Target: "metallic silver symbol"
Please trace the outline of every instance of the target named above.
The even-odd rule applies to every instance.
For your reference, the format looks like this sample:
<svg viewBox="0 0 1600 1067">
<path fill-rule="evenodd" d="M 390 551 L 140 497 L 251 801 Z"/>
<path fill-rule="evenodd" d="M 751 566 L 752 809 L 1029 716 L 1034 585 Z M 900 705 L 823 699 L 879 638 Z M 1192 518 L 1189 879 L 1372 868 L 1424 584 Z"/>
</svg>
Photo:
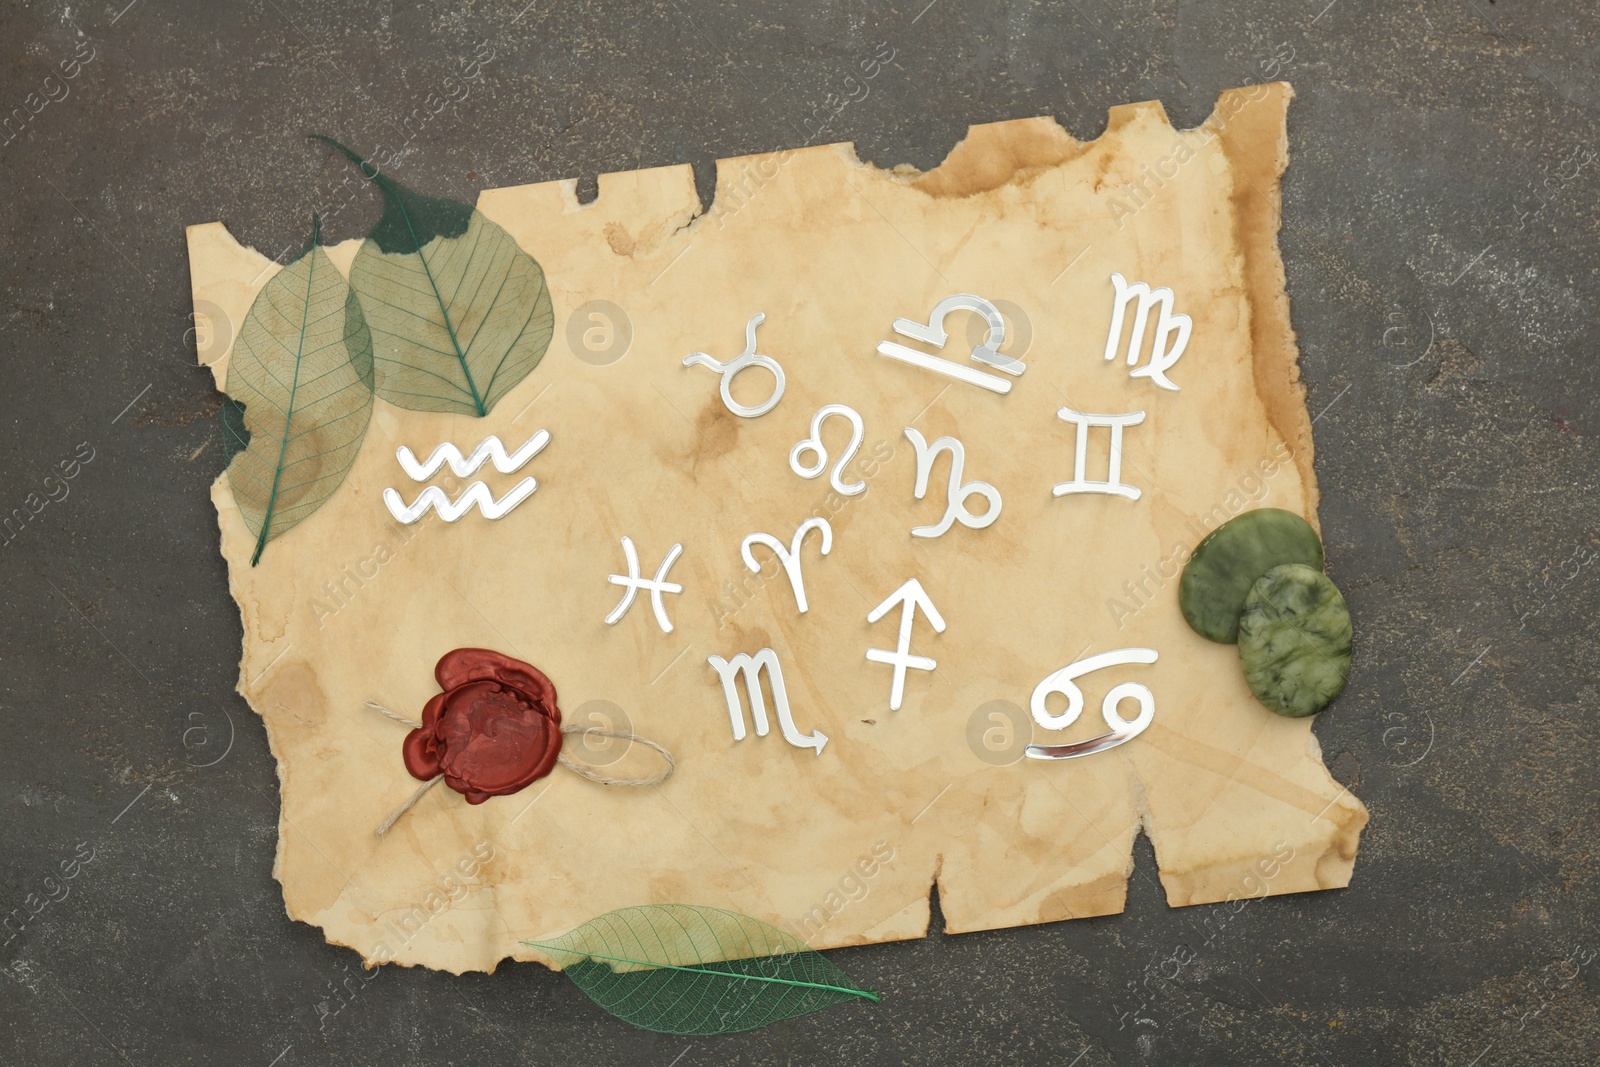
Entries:
<svg viewBox="0 0 1600 1067">
<path fill-rule="evenodd" d="M 1073 481 L 1056 484 L 1051 492 L 1057 497 L 1075 493 L 1099 493 L 1117 495 L 1136 500 L 1141 496 L 1141 490 L 1121 482 L 1122 434 L 1125 427 L 1139 424 L 1144 420 L 1145 411 L 1138 411 L 1119 415 L 1086 413 L 1064 406 L 1057 411 L 1058 417 L 1077 426 Z M 1088 431 L 1091 426 L 1110 428 L 1110 447 L 1107 481 L 1090 481 L 1086 479 Z"/>
<path fill-rule="evenodd" d="M 892 665 L 894 669 L 890 701 L 890 710 L 898 711 L 903 703 L 905 673 L 908 668 L 929 671 L 935 670 L 937 664 L 933 658 L 909 655 L 909 649 L 915 613 L 920 606 L 937 633 L 944 633 L 946 624 L 916 578 L 905 583 L 869 613 L 868 623 L 876 623 L 896 604 L 903 605 L 896 651 L 870 649 L 865 653 L 868 660 Z"/>
<path fill-rule="evenodd" d="M 756 353 L 756 329 L 764 321 L 765 315 L 759 312 L 747 322 L 746 333 L 747 341 L 745 351 L 730 361 L 723 363 L 702 352 L 693 353 L 682 360 L 685 366 L 700 365 L 707 366 L 721 375 L 720 394 L 726 407 L 739 417 L 752 418 L 763 415 L 777 405 L 783 394 L 785 386 L 785 377 L 781 366 L 770 357 Z M 768 399 L 755 406 L 748 406 L 736 403 L 731 395 L 731 382 L 739 372 L 752 366 L 763 367 L 774 376 L 774 388 Z"/>
<path fill-rule="evenodd" d="M 790 546 L 786 548 L 777 538 L 765 533 L 755 533 L 746 537 L 741 545 L 741 555 L 748 569 L 754 573 L 759 573 L 760 567 L 753 556 L 752 545 L 759 544 L 767 546 L 775 553 L 789 579 L 799 613 L 807 613 L 808 607 L 801 568 L 801 549 L 806 533 L 813 529 L 819 529 L 822 535 L 820 553 L 825 556 L 830 552 L 832 541 L 831 525 L 822 517 L 814 517 L 801 524 L 794 533 Z"/>
<path fill-rule="evenodd" d="M 903 431 L 915 448 L 917 464 L 914 497 L 919 500 L 925 497 L 933 465 L 942 450 L 952 453 L 945 515 L 938 525 L 915 527 L 911 530 L 912 536 L 940 537 L 957 521 L 972 529 L 983 529 L 993 524 L 999 517 L 1002 504 L 1000 493 L 990 484 L 980 481 L 960 483 L 964 468 L 964 449 L 961 441 L 948 436 L 939 438 L 930 446 L 916 429 L 907 426 Z M 980 516 L 974 516 L 963 502 L 974 495 L 983 496 L 988 502 L 988 509 Z"/>
<path fill-rule="evenodd" d="M 427 460 L 419 462 L 410 448 L 403 445 L 397 449 L 396 457 L 406 474 L 414 481 L 423 481 L 431 477 L 447 462 L 458 477 L 474 475 L 491 458 L 500 473 L 512 473 L 522 468 L 549 443 L 550 433 L 541 429 L 509 456 L 498 436 L 489 435 L 479 443 L 470 455 L 464 457 L 453 442 L 443 442 L 431 453 Z M 399 522 L 410 525 L 434 508 L 446 522 L 455 522 L 476 504 L 487 519 L 500 519 L 535 491 L 538 484 L 533 477 L 526 477 L 497 501 L 483 481 L 472 482 L 453 502 L 439 486 L 426 487 L 411 505 L 406 505 L 396 489 L 384 489 L 383 499 L 390 512 Z"/>
<path fill-rule="evenodd" d="M 1053 672 L 1036 687 L 1031 698 L 1031 709 L 1034 720 L 1046 729 L 1059 730 L 1072 726 L 1083 710 L 1085 696 L 1073 680 L 1080 676 L 1106 667 L 1132 663 L 1151 664 L 1158 660 L 1158 652 L 1147 648 L 1124 648 L 1088 657 Z M 1110 732 L 1086 741 L 1061 745 L 1029 745 L 1025 753 L 1030 758 L 1044 760 L 1065 759 L 1093 754 L 1122 744 L 1143 732 L 1153 720 L 1155 704 L 1150 688 L 1138 683 L 1122 683 L 1112 688 L 1102 700 L 1101 712 Z M 1130 696 L 1138 702 L 1139 714 L 1132 720 L 1123 720 L 1117 710 L 1120 701 Z M 1053 692 L 1068 697 L 1068 708 L 1059 715 L 1050 713 L 1044 701 Z"/>
<path fill-rule="evenodd" d="M 737 679 L 742 676 L 756 734 L 762 737 L 769 735 L 769 728 L 764 699 L 759 682 L 759 673 L 766 669 L 777 717 L 783 737 L 791 745 L 798 748 L 812 748 L 819 756 L 829 738 L 818 729 L 807 735 L 801 733 L 793 721 L 779 660 L 772 648 L 763 648 L 754 655 L 739 653 L 730 660 L 714 655 L 708 657 L 708 662 L 719 674 L 723 687 L 734 740 L 741 741 L 747 736 L 742 702 L 737 690 Z"/>
<path fill-rule="evenodd" d="M 1000 352 L 1005 336 L 1005 322 L 998 309 L 988 300 L 972 294 L 956 294 L 942 300 L 934 307 L 927 324 L 904 318 L 897 318 L 892 327 L 897 334 L 943 349 L 948 340 L 948 334 L 943 325 L 944 320 L 952 311 L 963 310 L 973 311 L 983 316 L 989 328 L 986 340 L 971 350 L 970 358 L 1014 376 L 1026 370 L 1025 364 Z M 879 354 L 936 372 L 1000 394 L 1009 393 L 1012 382 L 991 374 L 973 369 L 895 342 L 883 341 L 876 347 Z"/>
<path fill-rule="evenodd" d="M 605 620 L 607 625 L 614 625 L 628 612 L 640 588 L 650 590 L 652 608 L 662 632 L 671 633 L 674 627 L 667 615 L 662 599 L 662 593 L 682 594 L 682 584 L 665 582 L 665 576 L 682 551 L 681 543 L 673 545 L 658 568 L 653 579 L 640 579 L 638 558 L 633 542 L 625 535 L 621 540 L 628 571 L 628 576 L 613 574 L 607 578 L 610 583 L 627 587 L 623 597 Z"/>
<path fill-rule="evenodd" d="M 791 469 L 802 478 L 811 479 L 819 476 L 827 465 L 829 456 L 821 438 L 821 428 L 828 416 L 844 417 L 852 426 L 852 436 L 830 475 L 830 483 L 835 490 L 844 496 L 853 496 L 865 491 L 867 487 L 864 481 L 849 483 L 842 481 L 842 474 L 860 447 L 864 436 L 864 426 L 861 416 L 853 409 L 843 404 L 830 404 L 822 407 L 813 416 L 810 423 L 810 436 L 797 443 L 790 452 L 789 462 Z M 802 463 L 801 456 L 808 452 L 816 456 L 815 465 Z"/>
<path fill-rule="evenodd" d="M 1149 363 L 1130 372 L 1130 377 L 1148 377 L 1161 388 L 1176 391 L 1180 388 L 1164 374 L 1184 353 L 1192 328 L 1192 320 L 1188 315 L 1172 313 L 1174 294 L 1170 288 L 1163 287 L 1152 290 L 1145 281 L 1128 285 L 1120 273 L 1113 272 L 1110 276 L 1116 291 L 1104 355 L 1107 361 L 1115 360 L 1121 339 L 1126 309 L 1129 302 L 1137 299 L 1137 305 L 1126 353 L 1126 363 L 1133 367 L 1138 361 L 1144 342 L 1149 311 L 1153 306 L 1158 309 Z"/>
<path fill-rule="evenodd" d="M 497 501 L 483 481 L 474 481 L 453 501 L 437 485 L 425 488 L 411 505 L 407 506 L 395 488 L 385 488 L 382 499 L 390 512 L 399 522 L 410 525 L 434 508 L 446 522 L 455 522 L 475 505 L 479 506 L 485 518 L 500 519 L 535 491 L 537 484 L 534 478 L 527 476 Z"/>
<path fill-rule="evenodd" d="M 458 447 L 452 442 L 441 443 L 425 461 L 419 462 L 410 447 L 402 445 L 397 449 L 396 456 L 401 466 L 412 480 L 420 482 L 429 479 L 447 462 L 457 477 L 467 477 L 476 474 L 491 458 L 495 467 L 502 474 L 513 473 L 522 468 L 549 443 L 550 435 L 547 430 L 539 430 L 514 452 L 509 454 L 497 435 L 489 435 L 478 444 L 470 455 L 464 457 Z"/>
</svg>

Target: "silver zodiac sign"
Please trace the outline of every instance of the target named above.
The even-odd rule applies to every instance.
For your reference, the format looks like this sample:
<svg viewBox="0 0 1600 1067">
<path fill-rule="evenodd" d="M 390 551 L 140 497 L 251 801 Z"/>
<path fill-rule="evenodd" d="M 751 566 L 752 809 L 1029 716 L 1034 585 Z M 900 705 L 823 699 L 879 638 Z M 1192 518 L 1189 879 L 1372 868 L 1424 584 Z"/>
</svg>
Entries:
<svg viewBox="0 0 1600 1067">
<path fill-rule="evenodd" d="M 1058 417 L 1077 426 L 1073 480 L 1055 485 L 1052 491 L 1056 497 L 1077 493 L 1099 493 L 1117 495 L 1136 500 L 1141 496 L 1141 489 L 1121 482 L 1122 436 L 1125 427 L 1139 424 L 1144 420 L 1145 411 L 1138 411 L 1119 415 L 1086 413 L 1064 406 L 1057 413 Z M 1086 479 L 1086 468 L 1088 445 L 1088 431 L 1091 426 L 1110 428 L 1110 446 L 1107 481 L 1091 481 Z"/>
<path fill-rule="evenodd" d="M 736 415 L 746 418 L 754 418 L 765 414 L 778 404 L 784 392 L 785 378 L 782 367 L 770 357 L 756 353 L 756 329 L 765 319 L 764 313 L 757 312 L 747 323 L 745 352 L 723 364 L 702 351 L 684 357 L 683 366 L 702 365 L 721 374 L 720 393 L 725 406 Z M 736 403 L 731 394 L 731 382 L 739 372 L 752 366 L 759 366 L 769 371 L 774 376 L 774 387 L 770 396 L 759 405 L 749 406 Z"/>
<path fill-rule="evenodd" d="M 956 294 L 942 300 L 934 307 L 927 324 L 904 318 L 897 318 L 892 327 L 897 334 L 943 349 L 949 338 L 942 323 L 951 312 L 959 310 L 973 311 L 984 317 L 989 329 L 986 340 L 971 350 L 970 358 L 1013 376 L 1020 375 L 1026 368 L 1021 361 L 1002 354 L 999 350 L 1005 339 L 1005 321 L 993 303 L 973 294 Z M 876 347 L 879 354 L 960 380 L 1000 394 L 1009 393 L 1011 381 L 895 342 L 883 341 Z"/>
<path fill-rule="evenodd" d="M 868 660 L 892 665 L 894 669 L 889 709 L 897 712 L 902 706 L 906 669 L 933 671 L 937 665 L 935 659 L 908 654 L 916 610 L 921 607 L 937 633 L 943 633 L 946 628 L 945 622 L 916 578 L 905 583 L 869 613 L 867 622 L 876 623 L 896 604 L 902 605 L 902 609 L 897 646 L 894 651 L 870 649 L 865 653 Z"/>
<path fill-rule="evenodd" d="M 829 456 L 821 438 L 821 427 L 829 416 L 843 417 L 851 424 L 852 435 L 843 453 L 835 464 L 830 475 L 830 483 L 835 490 L 846 497 L 863 493 L 867 487 L 864 481 L 849 483 L 843 482 L 842 475 L 861 445 L 864 435 L 864 426 L 861 416 L 854 409 L 842 404 L 830 404 L 822 407 L 813 416 L 810 423 L 810 436 L 797 443 L 790 452 L 789 462 L 791 469 L 802 478 L 810 479 L 818 477 L 827 465 Z M 807 453 L 815 454 L 816 462 L 812 465 L 805 464 L 800 457 Z"/>
<path fill-rule="evenodd" d="M 434 509 L 446 522 L 455 522 L 476 505 L 487 519 L 500 519 L 535 491 L 538 483 L 532 476 L 525 478 L 499 499 L 495 499 L 486 484 L 480 480 L 470 484 L 452 501 L 440 487 L 431 486 L 424 489 L 412 504 L 407 505 L 397 490 L 387 487 L 382 494 L 385 505 L 398 522 L 410 525 Z M 425 461 L 418 461 L 410 447 L 402 445 L 396 451 L 397 461 L 413 481 L 426 481 L 447 463 L 458 477 L 469 477 L 492 459 L 497 470 L 507 475 L 523 467 L 550 442 L 550 433 L 541 429 L 513 453 L 508 454 L 497 435 L 489 435 L 480 442 L 469 456 L 464 456 L 453 442 L 442 442 Z"/>
<path fill-rule="evenodd" d="M 681 543 L 673 545 L 658 568 L 653 579 L 640 578 L 638 557 L 633 543 L 629 537 L 623 536 L 621 542 L 628 571 L 627 576 L 612 574 L 607 578 L 610 583 L 627 587 L 615 609 L 605 619 L 606 625 L 614 625 L 628 612 L 640 588 L 650 590 L 652 608 L 658 624 L 663 632 L 671 633 L 674 627 L 667 615 L 662 598 L 663 593 L 682 594 L 682 584 L 665 582 L 665 576 L 682 551 Z"/>
<path fill-rule="evenodd" d="M 1130 372 L 1130 377 L 1148 377 L 1161 388 L 1176 391 L 1180 388 L 1164 375 L 1184 353 L 1192 328 L 1192 320 L 1188 315 L 1172 313 L 1174 294 L 1170 288 L 1162 287 L 1152 290 L 1145 281 L 1129 285 L 1119 273 L 1113 272 L 1110 276 L 1115 288 L 1113 311 L 1104 353 L 1106 361 L 1115 360 L 1121 339 L 1127 305 L 1137 299 L 1137 305 L 1126 352 L 1126 362 L 1131 367 L 1137 363 L 1143 346 L 1149 313 L 1152 307 L 1158 309 L 1149 363 Z"/>
<path fill-rule="evenodd" d="M 1149 664 L 1157 662 L 1158 652 L 1147 648 L 1124 648 L 1099 654 L 1077 661 L 1050 674 L 1035 689 L 1031 698 L 1031 710 L 1035 721 L 1048 730 L 1066 729 L 1075 723 L 1084 708 L 1084 695 L 1073 679 L 1106 667 L 1132 663 Z M 1044 760 L 1066 759 L 1088 755 L 1121 745 L 1144 731 L 1153 722 L 1155 701 L 1147 685 L 1129 682 L 1114 686 L 1102 700 L 1101 713 L 1110 732 L 1086 741 L 1059 745 L 1030 744 L 1024 752 L 1029 758 Z M 1138 702 L 1139 712 L 1133 720 L 1123 720 L 1117 710 L 1120 701 L 1130 696 Z M 1068 708 L 1059 715 L 1050 713 L 1045 702 L 1052 692 L 1068 697 Z"/>
<path fill-rule="evenodd" d="M 708 663 L 717 671 L 722 683 L 734 740 L 741 741 L 747 736 L 742 702 L 737 689 L 737 679 L 742 676 L 756 735 L 762 737 L 769 735 L 769 724 L 759 680 L 760 671 L 766 670 L 780 729 L 785 740 L 796 748 L 812 748 L 819 756 L 829 738 L 818 729 L 807 735 L 801 733 L 793 721 L 778 655 L 770 648 L 763 648 L 754 655 L 739 653 L 730 660 L 714 655 L 708 657 Z"/>
<path fill-rule="evenodd" d="M 945 515 L 937 525 L 916 527 L 911 530 L 912 536 L 940 537 L 957 521 L 972 529 L 984 529 L 998 520 L 1002 504 L 1000 493 L 990 484 L 980 481 L 960 484 L 964 468 L 964 449 L 961 441 L 948 436 L 939 438 L 930 446 L 916 429 L 907 426 L 903 432 L 915 447 L 917 464 L 914 497 L 919 500 L 925 497 L 931 472 L 940 451 L 950 451 L 951 463 Z M 988 502 L 988 508 L 981 516 L 974 516 L 964 502 L 973 496 L 983 496 Z"/>
<path fill-rule="evenodd" d="M 807 613 L 808 607 L 801 567 L 801 550 L 806 533 L 817 528 L 821 533 L 820 553 L 825 556 L 830 552 L 832 543 L 831 525 L 822 517 L 813 517 L 800 525 L 794 533 L 790 546 L 786 547 L 771 534 L 755 533 L 747 536 L 741 544 L 741 555 L 748 569 L 754 573 L 760 573 L 760 567 L 753 556 L 752 547 L 757 544 L 765 545 L 775 553 L 789 579 L 799 613 Z"/>
</svg>

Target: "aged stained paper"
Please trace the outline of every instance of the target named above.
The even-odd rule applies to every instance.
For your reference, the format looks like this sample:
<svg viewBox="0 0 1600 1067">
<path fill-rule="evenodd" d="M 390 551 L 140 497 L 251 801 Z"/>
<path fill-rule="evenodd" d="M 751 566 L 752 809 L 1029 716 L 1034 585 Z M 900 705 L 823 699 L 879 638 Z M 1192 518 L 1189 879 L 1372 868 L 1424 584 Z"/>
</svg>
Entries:
<svg viewBox="0 0 1600 1067">
<path fill-rule="evenodd" d="M 520 941 L 555 936 L 609 909 L 657 901 L 716 905 L 770 921 L 821 948 L 922 936 L 934 882 L 951 932 L 1114 914 L 1124 907 L 1135 833 L 1149 835 L 1173 906 L 1347 885 L 1367 812 L 1326 773 L 1310 723 L 1273 716 L 1251 698 L 1232 647 L 1209 643 L 1187 629 L 1176 604 L 1179 562 L 1209 529 L 1247 507 L 1281 506 L 1317 521 L 1312 442 L 1276 243 L 1288 86 L 1228 91 L 1203 127 L 1175 133 L 1158 103 L 1116 107 L 1099 139 L 1079 143 L 1047 117 L 975 127 L 935 171 L 876 170 L 843 144 L 719 162 L 717 201 L 702 215 L 687 165 L 601 176 L 597 201 L 580 207 L 571 181 L 486 191 L 478 205 L 543 265 L 553 292 L 557 332 L 543 363 L 484 419 L 403 411 L 380 401 L 354 470 L 328 504 L 249 565 L 253 545 L 222 475 L 212 491 L 245 637 L 239 689 L 265 720 L 280 772 L 282 811 L 276 869 L 290 914 L 368 957 L 462 972 L 540 956 Z M 565 714 L 604 700 L 677 756 L 677 775 L 659 789 L 602 788 L 560 768 L 522 793 L 474 806 L 436 787 L 381 840 L 373 828 L 416 787 L 399 756 L 405 728 L 362 708 L 367 699 L 414 715 L 437 689 L 430 671 L 446 650 L 484 645 L 533 662 L 556 682 Z M 1128 744 L 1074 761 L 987 763 L 969 741 L 975 714 L 995 700 L 1023 708 L 1044 676 L 1086 655 L 1127 647 L 1156 648 L 1159 662 L 1086 675 L 1082 719 L 1059 734 L 1033 727 L 1041 744 L 1101 734 L 1100 699 L 1119 681 L 1144 682 L 1157 700 L 1153 725 Z M 552 443 L 523 473 L 480 472 L 497 495 L 531 472 L 539 490 L 504 519 L 395 525 L 380 500 L 385 486 L 415 496 L 394 455 L 497 434 L 513 448 L 542 428 Z M 897 317 L 920 319 L 952 293 L 977 293 L 1000 304 L 1027 369 L 1003 397 L 875 354 Z M 1112 310 L 1111 272 L 1173 290 L 1194 331 L 1167 392 L 1102 357 Z M 771 734 L 734 742 L 720 682 L 706 657 L 775 649 L 799 728 L 831 738 L 820 756 Z M 986 480 L 1004 496 L 995 525 L 914 539 L 945 512 L 947 457 L 918 501 L 907 428 L 965 443 L 965 480 Z M 188 232 L 196 307 L 240 323 L 269 264 L 213 223 Z M 1075 430 L 1055 415 L 1059 407 L 1147 416 L 1124 433 L 1122 475 L 1142 496 L 1051 495 L 1074 472 Z M 724 408 L 711 370 L 681 365 L 691 351 L 733 358 L 755 312 L 766 313 L 757 348 L 784 365 L 788 391 L 769 415 L 741 420 Z M 859 410 L 866 432 L 852 471 L 869 489 L 848 499 L 791 472 L 787 456 L 829 402 Z M 919 617 L 911 648 L 939 666 L 908 673 L 904 707 L 889 711 L 890 667 L 865 659 L 867 648 L 894 649 L 899 609 L 872 625 L 867 612 L 914 576 L 948 623 L 938 635 Z M 803 551 L 809 613 L 797 614 L 787 579 L 746 572 L 739 543 L 758 530 L 784 541 L 812 514 L 831 521 L 833 552 Z M 602 621 L 618 600 L 622 536 L 634 539 L 646 577 L 677 542 L 671 635 L 659 630 L 645 594 L 615 627 Z M 617 305 L 633 332 L 624 357 L 598 366 L 582 332 L 605 323 L 574 312 L 594 300 Z M 226 330 L 200 354 L 226 389 Z M 1090 433 L 1089 477 L 1104 477 L 1108 445 L 1102 430 Z M 747 371 L 734 394 L 748 404 L 766 395 L 765 372 Z M 823 428 L 832 466 L 849 436 L 843 421 Z M 610 769 L 646 774 L 655 768 L 634 751 Z M 955 320 L 949 358 L 963 362 L 963 321 Z M 329 251 L 346 270 L 356 241 Z"/>
</svg>

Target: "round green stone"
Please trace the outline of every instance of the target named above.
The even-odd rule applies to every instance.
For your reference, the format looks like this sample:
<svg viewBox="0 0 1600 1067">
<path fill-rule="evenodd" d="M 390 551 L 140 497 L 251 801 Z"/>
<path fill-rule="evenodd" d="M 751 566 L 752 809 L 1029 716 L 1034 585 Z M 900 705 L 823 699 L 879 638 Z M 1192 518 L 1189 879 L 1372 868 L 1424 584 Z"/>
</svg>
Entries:
<svg viewBox="0 0 1600 1067">
<path fill-rule="evenodd" d="M 1300 516 L 1278 508 L 1250 510 L 1221 525 L 1199 544 L 1184 568 L 1179 589 L 1180 608 L 1189 625 L 1199 634 L 1218 643 L 1233 643 L 1238 639 L 1239 619 L 1252 584 L 1274 567 L 1292 562 L 1321 570 L 1324 562 L 1322 544 L 1315 530 Z"/>
<path fill-rule="evenodd" d="M 1352 627 L 1346 603 L 1334 583 L 1321 571 L 1298 563 L 1274 567 L 1252 585 L 1239 621 L 1238 643 L 1240 662 L 1247 681 L 1258 700 L 1277 714 L 1300 718 L 1321 711 L 1339 695 L 1345 685 L 1351 661 Z"/>
</svg>

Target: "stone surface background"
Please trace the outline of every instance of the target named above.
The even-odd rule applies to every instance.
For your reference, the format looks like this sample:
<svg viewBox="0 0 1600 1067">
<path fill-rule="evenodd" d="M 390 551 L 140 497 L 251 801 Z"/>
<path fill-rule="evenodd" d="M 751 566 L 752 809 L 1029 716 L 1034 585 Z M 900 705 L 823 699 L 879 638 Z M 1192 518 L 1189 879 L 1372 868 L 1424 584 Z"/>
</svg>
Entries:
<svg viewBox="0 0 1600 1067">
<path fill-rule="evenodd" d="M 5 536 L 0 624 L 0 910 L 15 916 L 0 949 L 0 1058 L 12 1063 L 755 1063 L 1587 1064 L 1600 1044 L 1596 707 L 1600 391 L 1587 332 L 1597 319 L 1596 117 L 1600 21 L 1584 3 L 1109 3 L 620 5 L 214 3 L 116 0 L 86 7 L 19 3 L 0 13 L 0 102 L 18 134 L 0 147 L 5 206 L 0 512 L 56 496 Z M 1340 892 L 1168 911 L 1143 843 L 1123 916 L 840 951 L 835 959 L 887 998 L 732 1038 L 670 1039 L 622 1027 L 538 965 L 507 965 L 489 977 L 386 969 L 364 981 L 352 953 L 287 920 L 270 874 L 278 801 L 263 729 L 233 692 L 239 641 L 207 490 L 221 464 L 216 391 L 195 361 L 182 226 L 220 216 L 241 239 L 271 252 L 298 244 L 310 208 L 324 208 L 332 240 L 363 234 L 378 201 L 340 191 L 348 170 L 298 142 L 306 129 L 353 131 L 394 152 L 412 184 L 469 200 L 483 188 L 690 160 L 710 200 L 712 158 L 847 139 L 872 163 L 933 166 L 974 122 L 1053 113 L 1080 138 L 1097 135 L 1112 104 L 1158 97 L 1178 125 L 1199 123 L 1222 87 L 1277 77 L 1295 84 L 1281 244 L 1314 417 L 1327 554 L 1358 623 L 1351 688 L 1316 730 L 1332 769 L 1372 810 L 1354 883 Z M 831 104 L 881 40 L 897 51 L 862 101 Z M 44 482 L 83 441 L 94 451 L 69 482 Z M 480 41 L 492 52 L 461 100 L 459 79 Z M 79 74 L 44 84 L 78 50 Z"/>
</svg>

